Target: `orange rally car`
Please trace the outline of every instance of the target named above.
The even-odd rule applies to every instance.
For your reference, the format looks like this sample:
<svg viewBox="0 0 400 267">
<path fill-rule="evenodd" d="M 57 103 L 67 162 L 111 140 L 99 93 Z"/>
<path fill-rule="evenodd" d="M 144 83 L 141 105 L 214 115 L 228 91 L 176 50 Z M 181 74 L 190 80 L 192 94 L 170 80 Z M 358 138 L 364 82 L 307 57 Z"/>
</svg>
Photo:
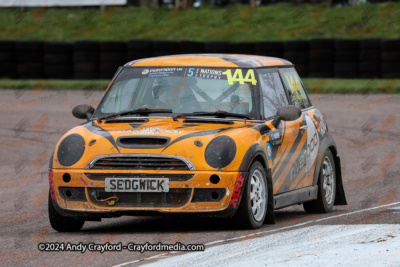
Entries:
<svg viewBox="0 0 400 267">
<path fill-rule="evenodd" d="M 248 55 L 205 54 L 157 57 L 133 61 L 126 64 L 117 71 L 97 109 L 87 105 L 79 105 L 73 108 L 73 116 L 87 121 L 66 133 L 58 143 L 51 157 L 49 167 L 49 217 L 52 227 L 58 231 L 79 231 L 86 221 L 126 215 L 183 214 L 229 217 L 249 228 L 258 228 L 264 223 L 274 223 L 274 210 L 296 204 L 302 203 L 306 212 L 330 213 L 334 205 L 347 205 L 342 182 L 340 162 L 336 146 L 321 112 L 312 105 L 301 80 L 291 63 L 283 59 Z"/>
</svg>

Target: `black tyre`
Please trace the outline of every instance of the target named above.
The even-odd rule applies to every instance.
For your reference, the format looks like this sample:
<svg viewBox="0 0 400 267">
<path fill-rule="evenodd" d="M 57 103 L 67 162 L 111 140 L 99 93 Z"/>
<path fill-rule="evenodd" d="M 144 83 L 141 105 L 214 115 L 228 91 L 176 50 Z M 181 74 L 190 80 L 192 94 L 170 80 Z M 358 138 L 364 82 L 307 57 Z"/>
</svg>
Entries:
<svg viewBox="0 0 400 267">
<path fill-rule="evenodd" d="M 0 43 L 0 51 L 7 52 L 14 52 L 15 50 L 15 41 L 1 40 Z"/>
<path fill-rule="evenodd" d="M 153 46 L 154 44 L 154 55 L 157 56 L 161 56 L 175 54 L 179 54 L 180 50 L 180 43 L 176 41 L 154 41 Z"/>
<path fill-rule="evenodd" d="M 328 213 L 332 211 L 334 205 L 336 192 L 336 175 L 334 159 L 332 154 L 330 150 L 326 150 L 321 167 L 318 182 L 318 198 L 315 200 L 303 203 L 303 207 L 307 213 Z"/>
<path fill-rule="evenodd" d="M 313 61 L 317 62 L 322 61 L 328 61 L 333 62 L 334 60 L 334 51 L 330 50 L 311 50 L 310 52 L 310 56 L 311 62 Z"/>
<path fill-rule="evenodd" d="M 271 56 L 282 57 L 283 53 L 283 42 L 281 41 L 266 41 L 262 42 L 256 42 L 255 45 L 255 54 L 260 55 Z"/>
<path fill-rule="evenodd" d="M 45 41 L 43 50 L 44 54 L 71 54 L 73 50 L 73 44 L 69 42 L 57 41 L 52 41 L 50 42 L 46 42 Z"/>
<path fill-rule="evenodd" d="M 150 40 L 135 39 L 127 42 L 127 49 L 128 51 L 145 52 L 152 53 L 154 45 L 154 41 Z"/>
<path fill-rule="evenodd" d="M 236 43 L 232 43 L 228 48 L 228 53 L 237 54 L 253 54 L 254 52 L 254 43 L 248 42 L 234 42 Z"/>
<path fill-rule="evenodd" d="M 100 55 L 99 60 L 101 63 L 116 62 L 118 62 L 118 65 L 126 63 L 125 61 L 126 59 L 126 55 L 125 53 L 113 52 L 102 52 Z"/>
<path fill-rule="evenodd" d="M 400 52 L 384 51 L 382 51 L 381 56 L 381 60 L 385 62 L 398 62 L 400 59 Z"/>
<path fill-rule="evenodd" d="M 310 49 L 310 42 L 305 40 L 295 40 L 291 41 L 288 41 L 284 42 L 284 51 L 287 52 L 300 52 L 300 51 L 304 52 L 308 52 Z"/>
<path fill-rule="evenodd" d="M 68 54 L 48 54 L 44 55 L 43 62 L 46 64 L 59 64 L 72 63 L 72 53 Z"/>
<path fill-rule="evenodd" d="M 231 43 L 227 41 L 211 41 L 209 42 L 205 42 L 205 52 L 208 53 L 227 53 L 228 49 L 228 48 Z"/>
<path fill-rule="evenodd" d="M 100 43 L 100 51 L 104 53 L 111 52 L 125 53 L 127 49 L 127 44 L 126 42 L 116 41 L 105 41 Z"/>
<path fill-rule="evenodd" d="M 359 60 L 359 51 L 336 51 L 335 56 L 335 62 L 358 62 Z"/>
<path fill-rule="evenodd" d="M 100 46 L 100 42 L 94 41 L 76 41 L 74 44 L 74 51 L 84 51 L 99 52 Z"/>
<path fill-rule="evenodd" d="M 184 40 L 180 42 L 180 53 L 183 54 L 202 53 L 204 53 L 205 49 L 205 47 L 204 42 L 201 42 Z"/>
<path fill-rule="evenodd" d="M 268 199 L 268 191 L 266 179 L 266 175 L 265 171 L 263 167 L 260 162 L 255 162 L 251 167 L 249 172 L 249 176 L 245 184 L 244 189 L 243 196 L 241 201 L 237 212 L 234 218 L 239 225 L 246 228 L 251 229 L 255 229 L 260 227 L 263 223 L 267 213 Z"/>
<path fill-rule="evenodd" d="M 73 55 L 73 59 L 74 63 L 97 63 L 99 60 L 99 54 L 98 52 L 86 51 L 75 51 Z"/>
<path fill-rule="evenodd" d="M 317 61 L 311 60 L 309 66 L 309 71 L 315 73 L 319 72 L 322 73 L 333 73 L 334 71 L 334 62 L 332 61 Z"/>
<path fill-rule="evenodd" d="M 392 51 L 396 52 L 400 46 L 400 39 L 385 39 L 387 40 L 382 40 L 381 46 L 381 50 L 384 51 Z"/>
<path fill-rule="evenodd" d="M 294 64 L 307 64 L 309 61 L 309 57 L 310 57 L 309 53 L 301 52 L 285 52 L 283 56 L 284 56 L 285 59 L 290 61 Z"/>
<path fill-rule="evenodd" d="M 311 40 L 310 41 L 310 50 L 328 50 L 333 51 L 335 47 L 335 39 L 313 39 Z"/>
<path fill-rule="evenodd" d="M 50 192 L 49 191 L 48 206 L 48 211 L 50 223 L 53 229 L 60 232 L 72 232 L 79 231 L 83 226 L 85 222 L 83 219 L 74 217 L 68 217 L 60 215 L 56 210 L 53 205 L 53 201 L 51 198 Z"/>
<path fill-rule="evenodd" d="M 149 52 L 143 51 L 145 52 L 132 51 L 128 51 L 126 57 L 126 63 L 130 61 L 146 58 L 151 57 L 153 56 L 153 52 Z"/>
<path fill-rule="evenodd" d="M 0 50 L 0 60 L 1 64 L 3 62 L 11 62 L 15 61 L 15 55 L 14 53 L 6 52 L 1 52 Z"/>
<path fill-rule="evenodd" d="M 360 48 L 360 42 L 359 40 L 341 39 L 336 39 L 335 44 L 336 51 L 350 51 L 358 52 Z"/>
<path fill-rule="evenodd" d="M 381 39 L 361 39 L 360 42 L 360 46 L 361 50 L 380 50 L 381 48 Z"/>
<path fill-rule="evenodd" d="M 380 61 L 381 59 L 381 54 L 380 50 L 364 50 L 360 51 L 360 62 L 371 61 Z"/>
</svg>

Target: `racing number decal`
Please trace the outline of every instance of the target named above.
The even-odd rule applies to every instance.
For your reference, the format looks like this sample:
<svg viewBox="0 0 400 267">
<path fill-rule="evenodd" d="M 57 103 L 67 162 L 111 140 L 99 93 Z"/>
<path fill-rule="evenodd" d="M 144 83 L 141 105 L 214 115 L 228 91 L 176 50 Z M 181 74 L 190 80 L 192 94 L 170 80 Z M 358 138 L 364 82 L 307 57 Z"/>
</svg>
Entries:
<svg viewBox="0 0 400 267">
<path fill-rule="evenodd" d="M 287 79 L 287 84 L 288 84 L 292 94 L 292 99 L 295 100 L 302 100 L 306 99 L 306 97 L 302 91 L 302 89 L 297 75 L 288 75 L 285 75 L 286 81 Z M 292 77 L 294 76 L 294 78 Z"/>
<path fill-rule="evenodd" d="M 257 83 L 256 78 L 255 80 L 254 70 L 250 69 L 248 70 L 246 75 L 244 79 L 243 76 L 243 70 L 241 69 L 236 69 L 233 75 L 232 76 L 232 71 L 229 69 L 222 73 L 223 74 L 227 75 L 227 78 L 229 85 L 233 85 L 235 81 L 236 82 L 239 82 L 239 84 L 244 84 L 244 82 L 248 82 L 254 85 L 258 84 Z"/>
</svg>

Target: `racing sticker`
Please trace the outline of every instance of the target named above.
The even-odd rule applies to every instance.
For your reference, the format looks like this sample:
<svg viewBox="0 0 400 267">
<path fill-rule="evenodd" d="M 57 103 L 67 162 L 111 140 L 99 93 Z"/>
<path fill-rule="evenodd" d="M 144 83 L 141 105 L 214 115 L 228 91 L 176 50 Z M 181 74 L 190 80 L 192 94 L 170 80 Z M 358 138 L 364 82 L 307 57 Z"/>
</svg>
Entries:
<svg viewBox="0 0 400 267">
<path fill-rule="evenodd" d="M 294 163 L 290 171 L 291 180 L 293 181 L 299 174 L 304 167 L 305 169 L 305 173 L 309 172 L 315 162 L 317 156 L 319 145 L 319 137 L 318 132 L 313 122 L 309 116 L 305 114 L 306 125 L 308 126 L 307 131 L 307 141 L 306 148 L 298 157 Z"/>
<path fill-rule="evenodd" d="M 288 74 L 284 76 L 286 79 L 292 94 L 292 99 L 295 100 L 305 100 L 306 98 L 306 97 L 303 91 L 297 75 L 292 74 Z"/>
<path fill-rule="evenodd" d="M 180 77 L 184 75 L 186 70 L 187 69 L 181 68 L 153 68 L 149 69 L 142 69 L 141 74 L 141 75 L 149 78 L 158 77 L 181 76 Z"/>
<path fill-rule="evenodd" d="M 243 187 L 244 183 L 244 178 L 242 174 L 242 172 L 239 172 L 235 186 L 231 200 L 229 204 L 230 205 L 232 205 L 235 209 L 236 207 L 240 197 L 241 191 Z"/>
<path fill-rule="evenodd" d="M 218 69 L 200 68 L 189 68 L 186 74 L 187 77 L 195 77 L 207 79 L 221 79 L 223 74 L 223 70 Z"/>
<path fill-rule="evenodd" d="M 138 130 L 124 130 L 118 131 L 122 133 L 124 132 L 128 132 L 134 135 L 149 134 L 159 134 L 159 132 L 168 133 L 181 133 L 184 131 L 174 130 L 168 130 L 160 129 L 156 127 L 150 127 L 146 128 Z"/>
<path fill-rule="evenodd" d="M 319 137 L 318 132 L 312 120 L 309 116 L 306 115 L 305 117 L 308 128 L 307 131 L 307 152 L 306 169 L 306 173 L 310 170 L 314 163 L 316 159 L 318 151 L 319 143 Z"/>
<path fill-rule="evenodd" d="M 227 78 L 229 85 L 233 85 L 235 81 L 236 82 L 239 82 L 239 84 L 243 84 L 246 82 L 248 82 L 254 85 L 258 84 L 257 83 L 257 81 L 255 78 L 254 70 L 252 69 L 247 70 L 247 73 L 244 77 L 243 71 L 245 70 L 240 69 L 236 69 L 233 73 L 233 70 L 229 69 L 222 73 L 225 74 Z"/>
<path fill-rule="evenodd" d="M 272 149 L 270 143 L 267 142 L 267 154 L 268 160 L 271 160 L 272 156 Z"/>
</svg>

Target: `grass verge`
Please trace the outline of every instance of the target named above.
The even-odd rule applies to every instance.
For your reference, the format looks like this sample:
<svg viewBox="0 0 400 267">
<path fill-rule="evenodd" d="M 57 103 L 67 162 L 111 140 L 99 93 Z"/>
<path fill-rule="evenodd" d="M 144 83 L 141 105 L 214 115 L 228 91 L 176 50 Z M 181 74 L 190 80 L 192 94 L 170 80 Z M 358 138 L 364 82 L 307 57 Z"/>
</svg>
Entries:
<svg viewBox="0 0 400 267">
<path fill-rule="evenodd" d="M 68 41 L 88 39 L 93 40 L 128 40 L 136 38 L 176 40 L 186 39 L 204 41 L 218 40 L 243 41 L 281 40 L 323 38 L 398 38 L 400 9 L 400 3 L 390 2 L 379 4 L 368 4 L 356 6 L 336 7 L 328 8 L 326 4 L 312 5 L 308 4 L 298 5 L 287 3 L 274 4 L 253 8 L 246 5 L 232 5 L 225 8 L 206 6 L 200 9 L 172 10 L 165 8 L 109 7 L 103 10 L 92 8 L 47 8 L 43 7 L 23 10 L 15 8 L 0 8 L 0 39 L 55 40 L 63 40 Z"/>
<path fill-rule="evenodd" d="M 320 93 L 324 94 L 343 93 L 354 93 L 358 94 L 375 93 L 400 93 L 400 80 L 374 79 L 327 79 L 321 78 L 317 79 L 311 78 L 303 78 L 303 82 L 309 93 Z M 22 80 L 0 79 L 0 89 L 41 89 L 78 90 L 85 90 L 89 89 L 96 90 L 105 90 L 110 82 L 109 80 Z"/>
</svg>

